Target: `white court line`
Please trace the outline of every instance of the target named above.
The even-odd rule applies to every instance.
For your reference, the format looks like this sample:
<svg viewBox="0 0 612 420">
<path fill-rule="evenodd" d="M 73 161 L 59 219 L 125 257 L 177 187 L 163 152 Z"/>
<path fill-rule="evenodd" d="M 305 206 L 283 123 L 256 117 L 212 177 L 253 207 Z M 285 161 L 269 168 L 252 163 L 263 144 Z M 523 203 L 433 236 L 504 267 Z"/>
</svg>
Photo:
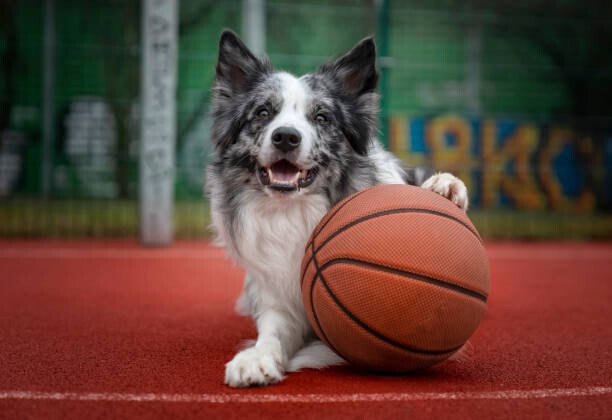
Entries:
<svg viewBox="0 0 612 420">
<path fill-rule="evenodd" d="M 234 393 L 200 394 L 110 393 L 53 392 L 19 391 L 0 391 L 0 400 L 18 399 L 23 400 L 55 400 L 119 402 L 167 402 L 190 403 L 213 403 L 217 404 L 234 403 L 334 403 L 357 402 L 399 402 L 441 400 L 498 400 L 531 399 L 594 396 L 608 395 L 612 394 L 612 387 L 595 386 L 583 388 L 562 388 L 527 390 L 483 391 L 450 392 L 436 393 L 366 393 L 344 394 L 268 394 Z"/>
</svg>

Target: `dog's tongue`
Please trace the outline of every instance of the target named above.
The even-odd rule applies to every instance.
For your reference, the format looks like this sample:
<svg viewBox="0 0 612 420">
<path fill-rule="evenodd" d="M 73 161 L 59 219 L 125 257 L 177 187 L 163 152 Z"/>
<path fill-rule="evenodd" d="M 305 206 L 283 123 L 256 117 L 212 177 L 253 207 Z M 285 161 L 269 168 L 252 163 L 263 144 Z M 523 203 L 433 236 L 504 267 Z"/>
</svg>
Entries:
<svg viewBox="0 0 612 420">
<path fill-rule="evenodd" d="M 292 184 L 297 183 L 299 176 L 300 172 L 298 168 L 286 160 L 282 160 L 277 162 L 270 167 L 270 178 L 272 183 L 277 183 Z"/>
</svg>

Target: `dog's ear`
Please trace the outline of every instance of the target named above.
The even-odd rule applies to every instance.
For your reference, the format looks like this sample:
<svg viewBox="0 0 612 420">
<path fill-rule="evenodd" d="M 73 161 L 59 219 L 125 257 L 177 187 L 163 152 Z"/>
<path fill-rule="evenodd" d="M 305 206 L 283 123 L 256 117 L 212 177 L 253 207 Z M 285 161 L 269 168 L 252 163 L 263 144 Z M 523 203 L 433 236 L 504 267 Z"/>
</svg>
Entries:
<svg viewBox="0 0 612 420">
<path fill-rule="evenodd" d="M 269 70 L 268 64 L 261 61 L 253 55 L 253 54 L 234 32 L 225 29 L 220 38 L 218 60 L 216 68 L 216 77 L 218 82 L 222 82 L 229 86 L 233 93 L 240 93 L 247 90 L 249 81 L 252 80 L 255 75 Z"/>
<path fill-rule="evenodd" d="M 361 41 L 351 50 L 341 57 L 323 64 L 319 69 L 320 73 L 337 82 L 331 87 L 338 96 L 345 99 L 340 102 L 344 110 L 343 114 L 346 119 L 342 125 L 342 129 L 349 143 L 358 154 L 366 155 L 372 140 L 376 133 L 376 129 L 378 109 L 378 95 L 376 91 L 378 79 L 378 73 L 376 67 L 376 50 L 374 41 L 371 36 Z"/>
<path fill-rule="evenodd" d="M 219 54 L 216 69 L 216 77 L 213 87 L 212 110 L 213 119 L 212 136 L 217 147 L 222 151 L 235 142 L 245 124 L 245 118 L 241 110 L 244 103 L 244 94 L 259 81 L 273 71 L 269 60 L 260 60 L 253 55 L 242 41 L 231 31 L 227 30 L 222 33 L 219 44 Z"/>
<path fill-rule="evenodd" d="M 375 43 L 372 37 L 368 37 L 359 42 L 354 48 L 341 57 L 323 65 L 321 70 L 325 72 L 332 71 L 343 85 L 344 89 L 349 93 L 356 96 L 366 93 L 375 91 L 379 77 L 376 67 L 376 50 Z"/>
</svg>

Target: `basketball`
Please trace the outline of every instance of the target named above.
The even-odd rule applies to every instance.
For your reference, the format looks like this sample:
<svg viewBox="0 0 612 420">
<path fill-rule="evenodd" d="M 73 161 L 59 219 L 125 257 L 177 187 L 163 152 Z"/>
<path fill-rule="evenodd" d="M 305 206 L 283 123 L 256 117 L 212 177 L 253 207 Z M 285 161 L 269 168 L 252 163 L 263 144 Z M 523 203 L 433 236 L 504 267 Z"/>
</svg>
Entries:
<svg viewBox="0 0 612 420">
<path fill-rule="evenodd" d="M 489 288 L 489 268 L 481 237 L 465 213 L 449 200 L 431 191 L 407 185 L 379 185 L 351 195 L 332 208 L 314 230 L 307 244 L 301 270 L 301 288 L 305 309 L 316 334 L 335 352 L 353 364 L 366 369 L 384 372 L 406 372 L 431 366 L 448 358 L 461 348 L 477 328 L 486 311 Z"/>
</svg>

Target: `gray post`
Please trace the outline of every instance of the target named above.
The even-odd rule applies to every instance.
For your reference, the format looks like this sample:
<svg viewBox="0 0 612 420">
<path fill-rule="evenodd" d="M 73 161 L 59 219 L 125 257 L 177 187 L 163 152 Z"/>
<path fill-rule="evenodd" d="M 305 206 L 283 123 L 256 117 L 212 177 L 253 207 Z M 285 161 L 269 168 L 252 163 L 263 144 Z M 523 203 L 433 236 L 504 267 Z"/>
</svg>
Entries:
<svg viewBox="0 0 612 420">
<path fill-rule="evenodd" d="M 265 53 L 266 45 L 266 31 L 265 0 L 242 0 L 242 23 L 241 34 L 246 44 L 256 56 L 261 57 Z"/>
<path fill-rule="evenodd" d="M 142 15 L 141 105 L 140 156 L 139 167 L 140 179 L 139 197 L 140 215 L 140 241 L 146 245 L 169 245 L 173 240 L 173 215 L 175 160 L 175 143 L 176 123 L 175 109 L 177 46 L 177 2 L 173 0 L 143 0 Z"/>
<path fill-rule="evenodd" d="M 54 137 L 55 133 L 54 129 L 55 111 L 55 28 L 55 0 L 45 0 L 44 19 L 43 56 L 43 92 L 42 115 L 42 145 L 41 192 L 43 197 L 49 197 L 52 188 Z"/>
</svg>

